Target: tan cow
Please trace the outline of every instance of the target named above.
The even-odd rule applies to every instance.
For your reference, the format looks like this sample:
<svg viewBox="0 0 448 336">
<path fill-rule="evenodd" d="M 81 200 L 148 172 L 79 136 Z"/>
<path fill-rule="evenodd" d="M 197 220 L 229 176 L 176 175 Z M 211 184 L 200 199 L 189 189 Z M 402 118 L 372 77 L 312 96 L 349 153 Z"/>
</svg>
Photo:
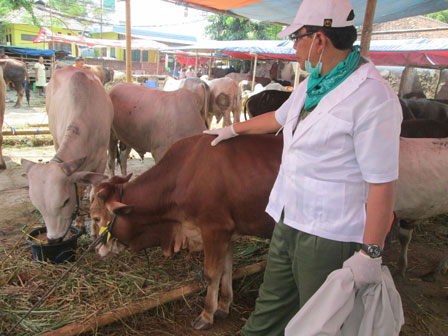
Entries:
<svg viewBox="0 0 448 336">
<path fill-rule="evenodd" d="M 171 77 L 167 77 L 162 91 L 175 91 L 181 88 L 185 88 L 189 90 L 195 94 L 199 104 L 200 108 L 200 115 L 207 127 L 211 126 L 207 122 L 208 112 L 209 108 L 210 90 L 208 84 L 204 81 L 199 78 L 195 77 L 180 79 L 182 80 L 177 80 Z"/>
<path fill-rule="evenodd" d="M 215 147 L 209 146 L 213 137 L 206 135 L 199 135 L 183 139 L 175 143 L 158 163 L 141 175 L 129 182 L 130 175 L 125 178 L 116 177 L 96 187 L 94 201 L 91 207 L 91 215 L 94 225 L 94 230 L 98 235 L 100 226 L 105 226 L 110 212 L 116 215 L 111 231 L 112 239 L 102 243 L 96 250 L 102 256 L 122 250 L 125 245 L 135 252 L 146 248 L 160 246 L 164 254 L 168 256 L 184 248 L 196 251 L 204 249 L 204 276 L 208 286 L 204 309 L 200 315 L 191 323 L 195 329 L 205 329 L 211 327 L 215 316 L 227 316 L 233 298 L 232 283 L 232 267 L 233 257 L 232 240 L 239 235 L 251 235 L 267 238 L 271 236 L 274 225 L 274 221 L 265 211 L 270 191 L 277 175 L 280 163 L 282 147 L 282 137 L 271 135 L 245 135 L 222 143 Z M 218 303 L 218 290 L 221 289 L 221 295 Z"/>
<path fill-rule="evenodd" d="M 29 184 L 29 193 L 32 204 L 41 212 L 47 227 L 47 236 L 49 241 L 56 241 L 64 238 L 70 226 L 76 206 L 76 192 L 75 183 L 81 183 L 87 178 L 100 180 L 107 177 L 103 175 L 107 161 L 107 153 L 113 116 L 113 107 L 109 97 L 98 79 L 89 71 L 67 67 L 55 71 L 47 87 L 46 104 L 50 130 L 53 137 L 56 153 L 53 159 L 47 163 L 34 163 L 22 158 L 22 164 L 27 168 Z"/>
<path fill-rule="evenodd" d="M 227 77 L 215 79 L 208 82 L 210 89 L 210 105 L 208 119 L 208 124 L 210 126 L 214 115 L 218 123 L 223 117 L 223 125 L 226 126 L 233 124 L 230 115 L 232 111 L 233 117 L 233 122 L 240 122 L 241 104 L 241 98 L 239 88 L 236 82 L 232 79 Z"/>
<path fill-rule="evenodd" d="M 2 143 L 3 141 L 2 128 L 4 120 L 5 111 L 6 103 L 6 85 L 3 76 L 2 68 L 0 66 L 0 169 L 6 169 L 6 164 L 3 158 L 2 151 Z"/>
<path fill-rule="evenodd" d="M 422 138 L 418 139 L 406 138 L 400 138 L 399 178 L 397 184 L 397 196 L 394 209 L 398 218 L 400 219 L 400 233 L 399 237 L 402 249 L 399 260 L 398 269 L 401 275 L 404 276 L 407 265 L 407 251 L 412 235 L 413 228 L 416 221 L 442 214 L 448 213 L 448 199 L 447 195 L 448 183 L 448 138 L 438 139 Z"/>
<path fill-rule="evenodd" d="M 186 89 L 168 92 L 127 83 L 119 83 L 112 88 L 109 93 L 114 107 L 113 130 L 115 137 L 127 146 L 128 150 L 120 157 L 122 172 L 125 176 L 127 155 L 132 147 L 141 155 L 150 151 L 156 162 L 160 160 L 171 145 L 178 140 L 193 135 L 202 133 L 206 128 L 200 114 L 200 107 L 194 93 Z M 115 168 L 116 142 L 111 141 L 109 156 L 109 172 L 114 176 Z"/>
</svg>

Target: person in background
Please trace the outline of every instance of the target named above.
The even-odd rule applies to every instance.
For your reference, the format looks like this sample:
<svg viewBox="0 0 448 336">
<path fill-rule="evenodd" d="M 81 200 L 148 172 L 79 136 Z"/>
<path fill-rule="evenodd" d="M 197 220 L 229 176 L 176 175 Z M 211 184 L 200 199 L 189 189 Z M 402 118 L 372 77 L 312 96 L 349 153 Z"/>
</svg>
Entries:
<svg viewBox="0 0 448 336">
<path fill-rule="evenodd" d="M 357 37 L 352 6 L 348 0 L 303 0 L 292 25 L 279 33 L 279 37 L 291 36 L 299 64 L 309 75 L 278 110 L 220 129 L 203 131 L 217 136 L 212 144 L 243 134 L 274 133 L 283 128 L 284 143 L 281 166 L 270 196 L 266 211 L 276 222 L 270 245 L 266 269 L 254 310 L 242 330 L 242 336 L 270 336 L 283 335 L 286 325 L 322 285 L 330 273 L 343 267 L 350 267 L 356 289 L 382 282 L 382 251 L 391 220 L 395 196 L 395 182 L 398 177 L 399 138 L 402 114 L 397 96 L 370 61 L 360 56 L 359 47 L 353 45 Z"/>
<path fill-rule="evenodd" d="M 195 77 L 195 73 L 193 67 L 191 66 L 189 66 L 187 71 L 186 72 L 186 78 L 188 78 Z"/>
<path fill-rule="evenodd" d="M 179 79 L 183 79 L 186 78 L 186 70 L 185 66 L 182 66 L 181 71 L 180 69 Z"/>
<path fill-rule="evenodd" d="M 85 62 L 84 58 L 80 57 L 77 57 L 74 62 L 73 65 L 75 68 L 82 69 L 84 66 Z"/>
<path fill-rule="evenodd" d="M 36 91 L 38 92 L 39 96 L 44 96 L 45 94 L 44 89 L 45 91 L 46 81 L 46 69 L 44 64 L 44 60 L 42 56 L 40 56 L 37 63 L 36 62 L 34 66 L 35 74 Z"/>
</svg>

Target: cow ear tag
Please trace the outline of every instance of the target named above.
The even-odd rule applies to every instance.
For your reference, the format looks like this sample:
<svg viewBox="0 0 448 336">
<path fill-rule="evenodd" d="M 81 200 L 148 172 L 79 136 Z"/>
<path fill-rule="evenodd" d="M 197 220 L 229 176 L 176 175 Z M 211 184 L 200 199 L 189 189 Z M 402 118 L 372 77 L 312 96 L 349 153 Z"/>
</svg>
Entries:
<svg viewBox="0 0 448 336">
<path fill-rule="evenodd" d="M 108 230 L 110 223 L 110 221 L 109 221 L 106 226 L 102 226 L 99 230 L 99 235 L 101 236 L 104 232 L 104 231 Z M 110 232 L 107 233 L 106 243 L 110 240 L 111 236 Z"/>
</svg>

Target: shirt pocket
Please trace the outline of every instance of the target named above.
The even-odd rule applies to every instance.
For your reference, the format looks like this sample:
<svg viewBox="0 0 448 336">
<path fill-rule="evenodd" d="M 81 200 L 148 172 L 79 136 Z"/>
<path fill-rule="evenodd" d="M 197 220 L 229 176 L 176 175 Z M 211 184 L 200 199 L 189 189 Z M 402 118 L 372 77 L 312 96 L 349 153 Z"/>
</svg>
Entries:
<svg viewBox="0 0 448 336">
<path fill-rule="evenodd" d="M 329 113 L 322 121 L 323 139 L 324 143 L 323 144 L 326 149 L 330 151 L 335 152 L 342 151 L 346 147 L 352 136 L 353 131 L 353 124 L 349 122 L 335 116 Z"/>
<path fill-rule="evenodd" d="M 323 181 L 314 179 L 309 177 L 304 177 L 303 214 L 308 223 L 318 227 L 324 225 L 328 231 L 328 226 L 340 221 L 343 217 L 345 204 L 345 183 Z"/>
</svg>

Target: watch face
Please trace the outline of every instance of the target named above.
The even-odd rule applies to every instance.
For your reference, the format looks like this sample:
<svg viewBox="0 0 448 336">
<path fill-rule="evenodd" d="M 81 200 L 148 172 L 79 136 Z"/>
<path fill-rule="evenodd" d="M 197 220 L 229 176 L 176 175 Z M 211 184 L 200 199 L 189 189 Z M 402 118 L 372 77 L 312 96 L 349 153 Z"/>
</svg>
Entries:
<svg viewBox="0 0 448 336">
<path fill-rule="evenodd" d="M 382 250 L 380 246 L 376 245 L 369 245 L 363 244 L 362 248 L 369 256 L 373 258 L 377 258 L 381 256 L 382 254 Z"/>
</svg>

